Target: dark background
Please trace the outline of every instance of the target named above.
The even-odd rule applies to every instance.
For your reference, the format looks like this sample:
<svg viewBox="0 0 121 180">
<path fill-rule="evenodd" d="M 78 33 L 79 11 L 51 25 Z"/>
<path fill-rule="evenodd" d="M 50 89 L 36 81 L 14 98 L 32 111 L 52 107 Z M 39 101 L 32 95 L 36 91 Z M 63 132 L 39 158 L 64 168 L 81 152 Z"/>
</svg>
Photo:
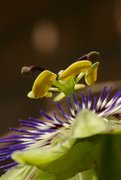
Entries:
<svg viewBox="0 0 121 180">
<path fill-rule="evenodd" d="M 66 68 L 69 64 L 73 62 L 82 55 L 94 50 L 99 51 L 101 54 L 98 82 L 112 80 L 120 80 L 121 62 L 121 0 L 66 0 L 27 0 L 25 1 L 5 0 L 0 2 L 0 97 L 0 124 L 1 122 L 0 134 L 7 131 L 9 127 L 18 125 L 17 119 L 24 118 L 24 119 L 31 115 L 32 116 L 39 117 L 39 108 L 47 109 L 45 106 L 45 100 L 31 100 L 26 97 L 27 92 L 31 90 L 32 83 L 34 78 L 32 77 L 23 77 L 20 73 L 21 67 L 25 65 L 39 65 L 43 68 L 53 70 L 51 71 L 57 72 L 61 69 Z M 49 106 L 49 100 L 48 102 L 48 108 Z"/>
</svg>

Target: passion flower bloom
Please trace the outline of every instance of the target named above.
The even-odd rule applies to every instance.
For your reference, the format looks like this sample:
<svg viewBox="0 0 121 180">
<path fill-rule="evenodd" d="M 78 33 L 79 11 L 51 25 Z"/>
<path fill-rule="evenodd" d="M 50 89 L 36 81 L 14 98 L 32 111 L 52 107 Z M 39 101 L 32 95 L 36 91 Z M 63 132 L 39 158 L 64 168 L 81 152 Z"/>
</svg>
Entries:
<svg viewBox="0 0 121 180">
<path fill-rule="evenodd" d="M 111 94 L 113 87 L 112 85 L 109 89 L 105 85 L 99 97 L 93 96 L 91 90 L 89 90 L 86 96 L 84 92 L 81 93 L 81 100 L 77 100 L 76 96 L 69 97 L 67 103 L 70 113 L 67 113 L 61 105 L 57 104 L 60 114 L 54 112 L 50 115 L 41 110 L 40 114 L 46 119 L 37 119 L 30 117 L 26 120 L 20 120 L 20 125 L 24 128 L 9 128 L 16 133 L 5 138 L 1 138 L 0 141 L 4 146 L 0 149 L 0 160 L 5 163 L 0 168 L 7 171 L 1 178 L 1 180 L 10 180 L 14 179 L 19 180 L 65 180 L 74 177 L 82 180 L 84 177 L 88 180 L 92 180 L 93 178 L 101 180 L 114 179 L 121 179 L 121 139 L 120 135 L 121 131 L 121 127 L 120 123 L 121 117 L 121 89 L 119 89 L 112 97 Z M 9 164 L 5 164 L 6 160 L 8 160 Z"/>
<path fill-rule="evenodd" d="M 40 71 L 40 73 L 35 80 L 33 84 L 32 89 L 27 95 L 29 98 L 38 99 L 45 97 L 52 97 L 54 91 L 55 92 L 59 94 L 55 97 L 54 101 L 59 101 L 65 97 L 66 96 L 71 96 L 74 92 L 75 90 L 79 90 L 85 88 L 86 85 L 92 86 L 90 85 L 94 84 L 97 79 L 97 74 L 99 63 L 100 62 L 97 62 L 93 64 L 92 63 L 90 60 L 91 55 L 94 55 L 92 56 L 99 54 L 96 52 L 90 52 L 90 53 L 86 55 L 80 59 L 73 63 L 64 70 L 63 70 L 60 71 L 56 74 L 48 70 L 44 70 L 42 69 L 38 66 L 26 66 L 22 68 L 21 73 L 24 74 L 30 74 L 34 71 Z M 79 83 L 80 81 L 84 77 L 86 84 Z"/>
</svg>

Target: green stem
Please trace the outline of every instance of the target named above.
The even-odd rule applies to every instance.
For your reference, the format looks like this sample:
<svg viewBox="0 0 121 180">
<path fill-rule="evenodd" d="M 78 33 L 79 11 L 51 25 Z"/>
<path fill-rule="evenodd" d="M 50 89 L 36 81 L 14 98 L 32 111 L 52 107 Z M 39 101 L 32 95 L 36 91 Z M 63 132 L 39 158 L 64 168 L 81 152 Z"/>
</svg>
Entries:
<svg viewBox="0 0 121 180">
<path fill-rule="evenodd" d="M 75 81 L 76 83 L 76 84 L 84 77 L 85 73 L 80 73 L 77 77 Z"/>
<path fill-rule="evenodd" d="M 58 88 L 60 92 L 64 92 L 65 95 L 66 89 L 65 85 L 64 85 L 58 81 L 57 80 L 53 82 L 53 85 L 57 88 Z"/>
<path fill-rule="evenodd" d="M 57 88 L 58 88 L 59 91 L 64 93 L 66 97 L 67 96 L 71 96 L 74 90 L 74 84 L 75 86 L 74 78 L 72 78 L 67 81 L 57 81 L 57 80 L 53 82 L 53 85 Z"/>
<path fill-rule="evenodd" d="M 121 135 L 104 135 L 104 138 L 102 138 L 102 142 L 100 146 L 99 152 L 95 161 L 97 176 L 98 176 L 98 180 L 121 180 Z"/>
</svg>

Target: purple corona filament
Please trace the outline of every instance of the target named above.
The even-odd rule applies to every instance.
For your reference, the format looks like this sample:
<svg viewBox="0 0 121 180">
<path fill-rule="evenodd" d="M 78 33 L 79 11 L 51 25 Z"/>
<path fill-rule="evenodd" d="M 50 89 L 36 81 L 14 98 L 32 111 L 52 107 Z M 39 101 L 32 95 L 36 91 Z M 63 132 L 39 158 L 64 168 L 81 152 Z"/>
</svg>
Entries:
<svg viewBox="0 0 121 180">
<path fill-rule="evenodd" d="M 107 86 L 104 86 L 103 90 L 102 91 L 98 97 L 95 96 L 93 97 L 90 89 L 87 95 L 85 95 L 83 91 L 81 94 L 81 101 L 77 100 L 76 96 L 72 94 L 72 99 L 68 98 L 68 105 L 70 112 L 71 113 L 66 113 L 65 111 L 60 104 L 57 104 L 58 109 L 61 115 L 59 118 L 55 111 L 51 116 L 43 111 L 39 112 L 45 120 L 36 119 L 32 117 L 30 117 L 26 120 L 19 120 L 21 128 L 10 128 L 11 131 L 15 132 L 15 135 L 11 135 L 7 137 L 3 138 L 0 138 L 0 143 L 4 145 L 3 146 L 0 150 L 0 161 L 5 163 L 0 168 L 0 169 L 4 169 L 5 171 L 17 165 L 17 163 L 12 160 L 11 157 L 12 153 L 19 150 L 23 150 L 31 148 L 31 147 L 34 148 L 34 144 L 36 144 L 36 148 L 40 148 L 44 146 L 48 145 L 55 136 L 60 133 L 62 127 L 69 128 L 70 125 L 75 121 L 75 117 L 78 112 L 84 109 L 87 109 L 94 112 L 100 117 L 104 118 L 105 119 L 109 116 L 113 116 L 118 119 L 116 120 L 121 120 L 121 89 L 120 89 L 115 93 L 113 97 L 111 97 L 111 94 L 113 87 L 112 85 L 107 91 Z M 5 164 L 8 159 L 9 163 Z M 73 98 L 73 102 L 72 104 L 72 100 Z"/>
</svg>

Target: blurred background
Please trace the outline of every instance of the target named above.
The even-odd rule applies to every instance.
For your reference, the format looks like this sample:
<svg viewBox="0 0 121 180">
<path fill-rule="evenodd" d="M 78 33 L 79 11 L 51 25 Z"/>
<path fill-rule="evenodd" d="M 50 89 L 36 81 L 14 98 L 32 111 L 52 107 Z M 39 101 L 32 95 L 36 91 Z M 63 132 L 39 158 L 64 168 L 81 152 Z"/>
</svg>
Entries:
<svg viewBox="0 0 121 180">
<path fill-rule="evenodd" d="M 12 0 L 10 1 L 6 0 L 0 2 L 0 85 L 0 119 L 1 123 L 0 134 L 7 132 L 9 127 L 18 125 L 17 119 L 26 118 L 31 115 L 32 116 L 39 117 L 39 109 L 46 109 L 45 104 L 45 100 L 31 100 L 26 97 L 27 92 L 31 90 L 32 83 L 35 77 L 23 77 L 20 73 L 22 66 L 29 65 L 39 65 L 43 68 L 56 72 L 67 67 L 71 63 L 78 59 L 81 56 L 93 50 L 99 51 L 101 54 L 98 82 L 116 80 L 120 80 L 121 64 L 121 0 L 66 0 L 67 1 L 59 0 L 34 0 L 18 1 Z"/>
</svg>

